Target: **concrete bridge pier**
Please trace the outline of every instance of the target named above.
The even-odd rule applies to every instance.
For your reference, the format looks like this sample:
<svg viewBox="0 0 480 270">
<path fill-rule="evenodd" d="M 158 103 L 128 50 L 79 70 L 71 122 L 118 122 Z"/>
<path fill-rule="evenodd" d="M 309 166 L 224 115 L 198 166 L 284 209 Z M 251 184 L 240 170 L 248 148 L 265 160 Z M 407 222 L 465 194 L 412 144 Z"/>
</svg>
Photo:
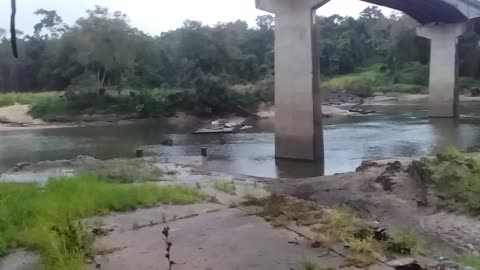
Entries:
<svg viewBox="0 0 480 270">
<path fill-rule="evenodd" d="M 458 114 L 458 93 L 456 87 L 456 82 L 458 74 L 457 51 L 457 45 L 458 37 L 466 31 L 466 23 L 447 24 L 435 23 L 430 23 L 417 28 L 417 35 L 427 38 L 431 40 L 430 72 L 429 79 L 429 113 L 430 117 L 456 117 Z"/>
<path fill-rule="evenodd" d="M 284 1 L 280 0 L 274 1 L 257 1 L 257 6 L 276 14 L 275 38 L 275 153 L 277 158 L 287 158 L 301 160 L 324 160 L 322 120 L 321 101 L 319 85 L 319 67 L 313 28 L 315 7 L 310 3 L 314 1 Z"/>
</svg>

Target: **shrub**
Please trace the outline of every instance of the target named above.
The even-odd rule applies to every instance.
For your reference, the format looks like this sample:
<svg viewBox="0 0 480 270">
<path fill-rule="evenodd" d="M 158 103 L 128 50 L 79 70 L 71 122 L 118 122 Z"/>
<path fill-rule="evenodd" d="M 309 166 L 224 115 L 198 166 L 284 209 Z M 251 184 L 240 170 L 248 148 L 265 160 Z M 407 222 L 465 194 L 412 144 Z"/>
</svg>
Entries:
<svg viewBox="0 0 480 270">
<path fill-rule="evenodd" d="M 403 68 L 400 69 L 398 76 L 398 83 L 402 84 L 413 85 L 421 86 L 422 85 L 427 85 L 428 81 L 429 73 L 429 69 L 428 65 L 425 65 L 418 62 L 408 62 L 403 65 Z"/>
</svg>

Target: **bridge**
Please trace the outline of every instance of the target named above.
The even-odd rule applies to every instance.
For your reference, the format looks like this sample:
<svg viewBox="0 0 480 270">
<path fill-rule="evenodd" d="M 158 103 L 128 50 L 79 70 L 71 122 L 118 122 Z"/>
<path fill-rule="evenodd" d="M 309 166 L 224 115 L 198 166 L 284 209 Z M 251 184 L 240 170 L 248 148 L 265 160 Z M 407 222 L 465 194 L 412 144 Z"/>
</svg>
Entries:
<svg viewBox="0 0 480 270">
<path fill-rule="evenodd" d="M 319 84 L 319 67 L 313 28 L 315 16 L 315 11 L 330 0 L 256 0 L 256 8 L 275 14 L 276 21 L 275 28 L 275 105 L 276 109 L 275 126 L 275 151 L 276 157 L 306 160 L 322 160 L 324 151 L 322 122 L 321 99 Z M 457 76 L 457 39 L 466 31 L 468 22 L 480 17 L 480 3 L 475 0 L 364 0 L 370 3 L 383 6 L 402 11 L 410 16 L 421 24 L 417 29 L 417 35 L 427 38 L 431 40 L 430 74 L 429 79 L 429 116 L 434 117 L 453 117 L 457 116 L 458 96 L 455 87 Z"/>
</svg>

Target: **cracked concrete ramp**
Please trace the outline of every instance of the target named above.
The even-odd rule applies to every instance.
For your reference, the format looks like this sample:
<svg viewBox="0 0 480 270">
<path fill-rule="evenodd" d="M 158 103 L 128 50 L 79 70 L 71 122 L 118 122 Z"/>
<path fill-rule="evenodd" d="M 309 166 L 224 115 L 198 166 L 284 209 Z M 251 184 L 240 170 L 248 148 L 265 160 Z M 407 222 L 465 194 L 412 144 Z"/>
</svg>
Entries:
<svg viewBox="0 0 480 270">
<path fill-rule="evenodd" d="M 164 226 L 169 226 L 171 230 L 171 241 L 173 242 L 172 257 L 177 264 L 173 269 L 178 270 L 206 269 L 215 270 L 245 270 L 249 269 L 268 270 L 280 270 L 301 269 L 299 266 L 301 262 L 307 259 L 321 262 L 322 267 L 337 267 L 342 264 L 343 258 L 326 250 L 311 248 L 305 240 L 292 232 L 282 229 L 274 229 L 261 218 L 253 216 L 246 216 L 244 212 L 237 209 L 225 209 L 220 211 L 201 215 L 196 217 L 170 222 L 161 225 L 146 227 L 139 230 L 116 231 L 109 235 L 98 239 L 98 244 L 108 249 L 120 248 L 116 252 L 98 257 L 96 262 L 101 264 L 101 270 L 127 270 L 168 269 L 167 263 L 164 257 L 165 253 L 165 245 L 163 236 L 161 232 Z"/>
</svg>

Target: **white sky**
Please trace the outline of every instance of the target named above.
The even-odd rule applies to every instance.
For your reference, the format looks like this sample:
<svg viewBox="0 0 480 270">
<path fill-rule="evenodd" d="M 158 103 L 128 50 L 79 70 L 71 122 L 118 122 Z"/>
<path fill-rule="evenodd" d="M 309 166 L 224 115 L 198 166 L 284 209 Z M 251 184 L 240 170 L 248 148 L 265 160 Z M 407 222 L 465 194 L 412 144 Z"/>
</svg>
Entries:
<svg viewBox="0 0 480 270">
<path fill-rule="evenodd" d="M 29 34 L 33 31 L 33 26 L 40 19 L 32 13 L 41 7 L 47 10 L 55 9 L 67 24 L 72 24 L 80 17 L 85 15 L 85 10 L 91 9 L 96 5 L 108 7 L 112 11 L 122 11 L 128 15 L 132 25 L 150 34 L 157 35 L 164 31 L 175 29 L 181 26 L 184 20 L 188 19 L 201 21 L 205 24 L 214 24 L 218 22 L 233 21 L 239 19 L 247 21 L 250 25 L 254 25 L 256 16 L 261 15 L 265 13 L 255 9 L 255 0 L 17 0 L 17 28 Z M 359 12 L 371 4 L 355 0 L 335 0 L 319 9 L 318 14 L 325 15 L 339 14 L 357 17 Z M 0 0 L 0 28 L 9 29 L 10 0 Z M 385 8 L 384 12 L 387 16 L 391 11 Z"/>
</svg>

